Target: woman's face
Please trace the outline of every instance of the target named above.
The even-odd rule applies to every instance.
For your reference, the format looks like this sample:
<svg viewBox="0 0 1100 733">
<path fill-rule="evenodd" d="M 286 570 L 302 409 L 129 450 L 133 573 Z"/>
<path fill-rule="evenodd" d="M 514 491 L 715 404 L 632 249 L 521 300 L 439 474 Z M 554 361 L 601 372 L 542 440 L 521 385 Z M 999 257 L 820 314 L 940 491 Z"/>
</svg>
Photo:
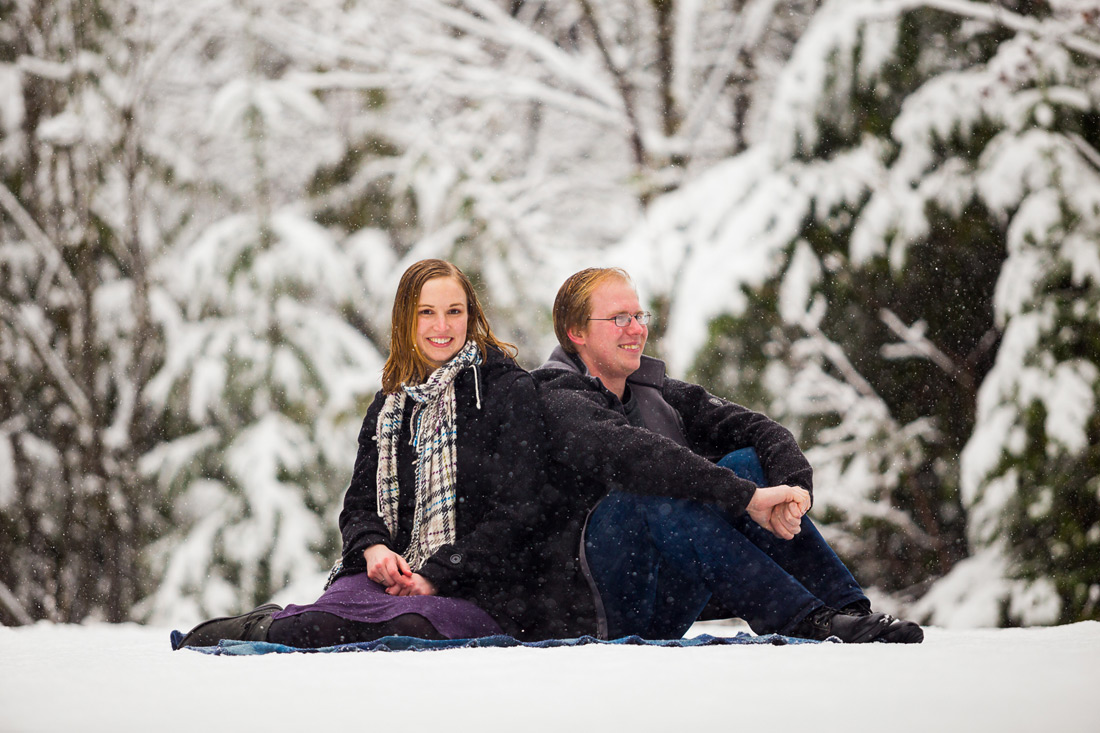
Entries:
<svg viewBox="0 0 1100 733">
<path fill-rule="evenodd" d="M 436 367 L 448 361 L 465 345 L 468 319 L 468 306 L 464 289 L 456 278 L 444 276 L 428 280 L 422 288 L 417 306 L 416 327 L 416 343 L 422 354 Z"/>
</svg>

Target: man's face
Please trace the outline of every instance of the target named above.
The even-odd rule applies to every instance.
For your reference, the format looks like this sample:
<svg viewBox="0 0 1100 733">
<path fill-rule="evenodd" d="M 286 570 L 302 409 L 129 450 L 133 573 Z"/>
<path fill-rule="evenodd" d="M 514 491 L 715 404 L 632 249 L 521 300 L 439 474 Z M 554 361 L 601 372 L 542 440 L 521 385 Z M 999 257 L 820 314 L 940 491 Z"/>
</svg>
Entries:
<svg viewBox="0 0 1100 733">
<path fill-rule="evenodd" d="M 627 327 L 619 327 L 609 320 L 589 320 L 581 333 L 570 333 L 579 355 L 591 374 L 601 379 L 608 388 L 616 392 L 622 392 L 614 385 L 620 385 L 640 367 L 641 356 L 648 336 L 648 328 L 632 319 Z M 593 293 L 591 319 L 612 318 L 619 314 L 635 314 L 641 311 L 637 295 L 628 283 L 617 278 L 610 278 L 599 285 Z"/>
</svg>

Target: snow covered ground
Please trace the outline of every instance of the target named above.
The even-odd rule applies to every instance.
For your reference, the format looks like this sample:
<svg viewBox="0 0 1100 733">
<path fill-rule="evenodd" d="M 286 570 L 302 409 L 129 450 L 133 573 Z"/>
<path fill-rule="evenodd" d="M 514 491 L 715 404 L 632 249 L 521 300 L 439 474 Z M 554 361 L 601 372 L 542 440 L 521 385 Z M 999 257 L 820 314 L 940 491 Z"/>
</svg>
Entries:
<svg viewBox="0 0 1100 733">
<path fill-rule="evenodd" d="M 0 628 L 0 731 L 334 731 L 338 730 L 557 731 L 864 731 L 1100 731 L 1100 621 L 1050 628 L 960 630 L 929 628 L 923 646 L 869 645 L 737 646 L 678 649 L 592 646 L 568 649 L 474 649 L 434 652 L 369 653 L 217 657 L 170 649 L 168 629 L 125 625 L 59 626 L 44 624 L 17 629 Z M 714 623 L 698 625 L 692 632 L 731 633 L 739 629 Z"/>
</svg>

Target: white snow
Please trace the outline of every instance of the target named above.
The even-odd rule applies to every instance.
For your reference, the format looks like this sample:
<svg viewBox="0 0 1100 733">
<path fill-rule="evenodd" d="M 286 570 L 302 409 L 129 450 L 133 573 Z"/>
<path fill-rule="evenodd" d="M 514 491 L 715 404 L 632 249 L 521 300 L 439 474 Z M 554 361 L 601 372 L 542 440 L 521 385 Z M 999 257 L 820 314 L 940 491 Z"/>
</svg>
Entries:
<svg viewBox="0 0 1100 733">
<path fill-rule="evenodd" d="M 913 619 L 950 629 L 968 629 L 999 625 L 1006 602 L 1010 616 L 1024 624 L 1053 624 L 1061 612 L 1061 602 L 1056 589 L 1047 578 L 1031 581 L 1008 578 L 1010 565 L 1003 542 L 993 542 L 972 556 L 957 563 L 948 574 L 936 582 L 930 591 L 907 611 Z M 1000 491 L 1003 483 L 1016 480 L 1012 471 L 989 483 L 988 491 Z M 1016 491 L 1014 486 L 1006 491 Z"/>
<path fill-rule="evenodd" d="M 187 731 L 333 731 L 337 730 L 560 731 L 859 731 L 1047 731 L 1091 733 L 1100 729 L 1100 707 L 1094 703 L 1100 676 L 1100 621 L 1059 627 L 960 631 L 930 627 L 922 645 L 727 646 L 684 649 L 591 646 L 568 649 L 474 649 L 453 651 L 213 657 L 190 651 L 171 652 L 167 629 L 125 625 L 58 626 L 44 623 L 16 629 L 0 627 L 0 731 Z M 697 625 L 692 633 L 733 634 L 739 628 L 714 623 Z"/>
<path fill-rule="evenodd" d="M 786 323 L 798 323 L 804 318 L 813 295 L 813 288 L 822 280 L 822 272 L 820 264 L 807 241 L 801 240 L 796 245 L 787 271 L 781 283 L 779 301 L 779 312 Z"/>
</svg>

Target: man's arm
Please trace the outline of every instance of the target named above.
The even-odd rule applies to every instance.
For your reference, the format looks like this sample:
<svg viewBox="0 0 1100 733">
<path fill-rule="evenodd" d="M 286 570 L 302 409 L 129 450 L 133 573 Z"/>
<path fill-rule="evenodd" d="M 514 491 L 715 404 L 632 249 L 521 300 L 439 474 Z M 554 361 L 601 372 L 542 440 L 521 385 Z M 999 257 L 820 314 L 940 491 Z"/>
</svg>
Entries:
<svg viewBox="0 0 1100 733">
<path fill-rule="evenodd" d="M 742 479 L 671 440 L 645 429 L 631 426 L 623 414 L 611 408 L 608 397 L 602 392 L 592 388 L 583 377 L 558 370 L 551 380 L 542 375 L 544 383 L 541 390 L 554 461 L 566 476 L 556 476 L 554 480 L 574 483 L 578 488 L 595 486 L 600 496 L 587 497 L 593 503 L 609 490 L 617 489 L 643 495 L 666 496 L 712 503 L 737 512 L 744 512 L 757 488 L 753 483 Z"/>
<path fill-rule="evenodd" d="M 712 395 L 701 386 L 666 378 L 662 393 L 667 402 L 682 415 L 689 444 L 701 454 L 717 457 L 741 448 L 751 447 L 755 449 L 769 484 L 798 486 L 812 493 L 812 468 L 789 430 L 762 414 Z"/>
</svg>

